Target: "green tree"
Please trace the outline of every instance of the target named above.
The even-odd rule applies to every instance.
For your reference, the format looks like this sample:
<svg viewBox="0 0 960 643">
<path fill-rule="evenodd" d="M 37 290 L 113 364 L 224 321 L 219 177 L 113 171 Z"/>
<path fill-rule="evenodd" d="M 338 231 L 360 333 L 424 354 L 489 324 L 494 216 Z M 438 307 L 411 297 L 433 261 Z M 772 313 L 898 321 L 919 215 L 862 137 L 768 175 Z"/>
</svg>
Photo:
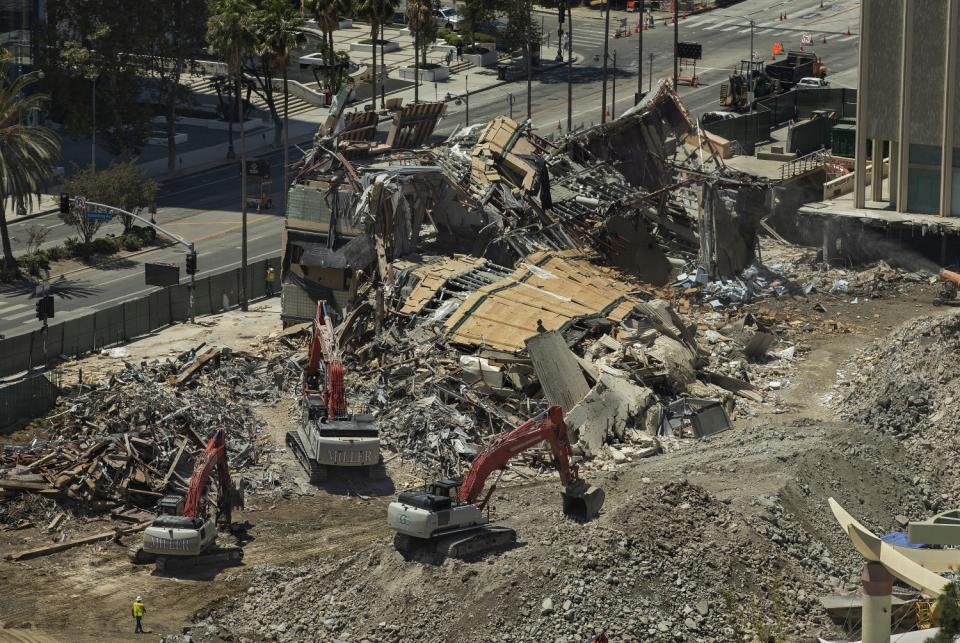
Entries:
<svg viewBox="0 0 960 643">
<path fill-rule="evenodd" d="M 949 583 L 937 599 L 935 611 L 939 629 L 938 634 L 925 640 L 928 643 L 953 643 L 960 634 L 960 586 L 956 581 Z"/>
<path fill-rule="evenodd" d="M 180 83 L 184 74 L 199 72 L 196 55 L 205 43 L 207 15 L 207 0 L 166 0 L 149 4 L 152 17 L 150 33 L 144 34 L 147 50 L 145 60 L 151 74 L 157 81 L 158 101 L 162 107 L 166 122 L 168 161 L 168 171 L 176 170 L 176 105 L 189 97 L 189 91 Z"/>
<path fill-rule="evenodd" d="M 476 33 L 483 24 L 493 18 L 495 12 L 492 0 L 466 0 L 461 7 L 460 12 L 463 18 L 464 27 L 468 35 L 467 49 L 473 50 Z"/>
<path fill-rule="evenodd" d="M 155 205 L 158 183 L 144 174 L 133 160 L 113 162 L 107 169 L 96 171 L 89 167 L 71 174 L 64 182 L 64 190 L 71 195 L 82 195 L 89 201 L 119 208 L 139 216 L 145 209 Z M 91 241 L 96 228 L 80 220 L 82 213 L 74 213 L 62 215 L 66 221 L 77 228 L 85 244 Z M 133 225 L 133 217 L 123 216 L 124 234 L 128 233 Z"/>
<path fill-rule="evenodd" d="M 135 2 L 131 0 L 58 0 L 47 4 L 47 27 L 40 47 L 46 86 L 51 93 L 51 118 L 64 124 L 68 136 L 87 136 L 95 126 L 98 138 L 113 155 L 130 156 L 139 152 L 148 135 L 154 110 L 142 102 L 145 72 L 144 57 L 149 51 L 148 44 L 156 31 L 158 3 Z"/>
<path fill-rule="evenodd" d="M 352 12 L 353 4 L 351 0 L 302 0 L 301 7 L 302 11 L 312 16 L 322 34 L 322 44 L 320 49 L 325 64 L 324 69 L 328 84 L 334 92 L 338 91 L 342 81 L 343 71 L 338 65 L 341 57 L 335 52 L 334 32 L 338 29 L 341 18 L 348 16 Z"/>
<path fill-rule="evenodd" d="M 255 7 L 250 0 L 212 0 L 210 4 L 210 15 L 207 25 L 207 40 L 210 47 L 221 55 L 226 63 L 229 73 L 234 79 L 234 88 L 233 95 L 237 106 L 234 113 L 239 120 L 241 147 L 244 143 L 244 124 L 246 113 L 241 90 L 243 83 L 243 61 L 248 51 L 252 49 L 255 41 L 252 20 Z"/>
<path fill-rule="evenodd" d="M 429 47 L 429 43 L 435 39 L 438 31 L 437 26 L 432 14 L 432 9 L 429 0 L 407 0 L 406 13 L 409 28 L 414 37 L 414 67 L 417 81 L 415 83 L 415 102 L 419 102 L 419 69 L 426 66 L 426 53 Z"/>
<path fill-rule="evenodd" d="M 539 26 L 533 19 L 533 0 L 513 0 L 509 2 L 503 3 L 508 22 L 507 26 L 504 32 L 504 40 L 512 50 L 521 49 L 525 62 L 527 77 L 527 118 L 532 119 L 532 77 L 531 44 L 540 42 L 542 36 Z"/>
<path fill-rule="evenodd" d="M 255 30 L 259 55 L 264 59 L 273 59 L 273 65 L 281 68 L 283 91 L 283 172 L 283 212 L 286 205 L 286 191 L 289 185 L 288 180 L 288 142 L 289 112 L 288 71 L 291 52 L 296 49 L 302 49 L 306 43 L 306 37 L 303 31 L 304 19 L 295 10 L 288 0 L 264 0 L 263 7 L 258 13 Z"/>
<path fill-rule="evenodd" d="M 40 194 L 43 184 L 53 174 L 54 165 L 60 154 L 60 141 L 49 128 L 30 124 L 31 118 L 47 98 L 46 94 L 33 91 L 41 76 L 39 71 L 21 75 L 10 83 L 8 71 L 10 56 L 5 50 L 0 58 L 0 236 L 4 257 L 4 270 L 13 273 L 17 273 L 17 264 L 13 255 L 6 218 L 6 207 L 11 204 L 20 207 L 32 206 L 35 196 Z"/>
<path fill-rule="evenodd" d="M 378 86 L 377 59 L 376 47 L 381 37 L 381 29 L 385 22 L 391 19 L 400 3 L 400 0 L 359 0 L 357 7 L 358 14 L 369 23 L 370 30 L 372 61 L 371 88 L 371 106 L 375 110 Z M 381 44 L 381 57 L 383 52 Z"/>
</svg>

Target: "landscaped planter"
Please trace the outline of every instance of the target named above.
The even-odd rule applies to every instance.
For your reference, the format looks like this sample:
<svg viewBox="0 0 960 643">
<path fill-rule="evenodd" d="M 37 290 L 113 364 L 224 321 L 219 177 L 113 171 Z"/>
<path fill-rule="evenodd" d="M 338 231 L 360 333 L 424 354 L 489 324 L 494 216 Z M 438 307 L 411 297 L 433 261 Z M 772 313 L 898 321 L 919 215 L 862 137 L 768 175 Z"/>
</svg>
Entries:
<svg viewBox="0 0 960 643">
<path fill-rule="evenodd" d="M 339 21 L 338 26 L 339 29 L 348 29 L 353 27 L 353 23 L 351 18 L 346 18 Z"/>
<path fill-rule="evenodd" d="M 464 60 L 468 61 L 477 67 L 491 67 L 496 65 L 497 61 L 497 54 L 495 50 L 483 48 L 476 53 L 468 53 L 466 50 L 463 55 Z"/>
<path fill-rule="evenodd" d="M 395 52 L 400 50 L 400 44 L 395 41 L 385 40 L 387 41 L 377 41 L 377 51 L 379 52 L 381 46 L 381 42 L 383 43 L 383 52 L 388 53 Z M 369 39 L 349 43 L 350 44 L 350 51 L 365 52 L 371 51 L 371 43 Z"/>
<path fill-rule="evenodd" d="M 438 82 L 447 80 L 450 75 L 449 67 L 437 65 L 431 68 L 419 68 L 420 82 Z M 415 74 L 417 70 L 412 66 L 408 66 L 400 69 L 400 75 L 403 80 L 415 81 Z"/>
<path fill-rule="evenodd" d="M 167 145 L 168 141 L 166 134 L 156 133 L 158 135 L 152 136 L 147 138 L 146 144 L 154 146 L 163 146 Z M 174 134 L 174 143 L 179 144 L 186 143 L 188 139 L 188 135 L 185 133 L 179 132 Z"/>
</svg>

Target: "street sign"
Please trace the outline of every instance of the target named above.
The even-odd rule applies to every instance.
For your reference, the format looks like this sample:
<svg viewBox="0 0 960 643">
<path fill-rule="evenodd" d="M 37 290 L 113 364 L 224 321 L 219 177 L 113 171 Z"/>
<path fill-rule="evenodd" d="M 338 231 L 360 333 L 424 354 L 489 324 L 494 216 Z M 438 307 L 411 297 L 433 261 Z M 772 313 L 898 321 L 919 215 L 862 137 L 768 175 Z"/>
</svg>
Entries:
<svg viewBox="0 0 960 643">
<path fill-rule="evenodd" d="M 86 219 L 89 221 L 112 221 L 112 215 L 110 212 L 96 211 L 87 211 L 86 214 Z"/>
<path fill-rule="evenodd" d="M 812 36 L 809 34 L 803 34 L 801 38 L 801 44 L 806 45 L 812 44 Z"/>
<path fill-rule="evenodd" d="M 81 196 L 76 196 L 74 199 L 74 206 L 77 210 L 84 211 L 86 210 L 86 201 L 85 197 Z"/>
<path fill-rule="evenodd" d="M 248 177 L 265 179 L 270 178 L 271 174 L 270 164 L 269 160 L 262 159 L 248 160 L 246 166 L 246 173 Z"/>
<path fill-rule="evenodd" d="M 172 263 L 145 263 L 145 285 L 160 286 L 165 287 L 179 284 L 179 266 Z"/>
<path fill-rule="evenodd" d="M 677 42 L 677 54 L 678 58 L 693 60 L 700 60 L 702 57 L 702 45 L 699 43 L 695 43 Z"/>
</svg>

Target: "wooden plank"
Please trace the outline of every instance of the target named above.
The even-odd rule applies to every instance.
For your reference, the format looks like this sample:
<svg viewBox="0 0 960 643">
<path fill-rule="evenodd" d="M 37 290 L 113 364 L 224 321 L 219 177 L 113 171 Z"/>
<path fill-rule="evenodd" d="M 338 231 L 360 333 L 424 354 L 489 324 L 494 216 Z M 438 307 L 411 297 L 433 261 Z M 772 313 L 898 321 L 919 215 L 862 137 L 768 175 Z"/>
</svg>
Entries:
<svg viewBox="0 0 960 643">
<path fill-rule="evenodd" d="M 166 474 L 163 479 L 159 489 L 165 489 L 171 476 L 174 472 L 185 449 L 187 442 L 183 439 L 176 453 Z"/>
<path fill-rule="evenodd" d="M 4 479 L 0 479 L 0 488 L 8 490 L 40 491 L 50 489 L 52 488 L 50 484 L 45 482 L 38 482 L 24 481 Z"/>
<path fill-rule="evenodd" d="M 193 362 L 184 369 L 181 373 L 177 375 L 174 382 L 176 386 L 180 386 L 187 382 L 206 364 L 220 355 L 220 348 L 208 347 L 204 352 L 196 357 Z"/>
<path fill-rule="evenodd" d="M 5 555 L 6 560 L 15 561 L 31 559 L 67 550 L 82 545 L 91 544 L 106 540 L 110 540 L 116 537 L 128 535 L 139 531 L 147 527 L 153 521 L 145 521 L 134 526 L 121 529 L 117 529 L 82 538 Z"/>
</svg>

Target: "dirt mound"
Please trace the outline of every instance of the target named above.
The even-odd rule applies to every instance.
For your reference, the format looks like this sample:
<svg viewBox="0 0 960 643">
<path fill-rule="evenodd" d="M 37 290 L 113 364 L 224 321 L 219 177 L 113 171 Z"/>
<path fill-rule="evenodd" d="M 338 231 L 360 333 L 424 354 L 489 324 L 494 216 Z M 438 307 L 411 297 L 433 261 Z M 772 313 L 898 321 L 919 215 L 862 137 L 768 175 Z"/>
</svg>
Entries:
<svg viewBox="0 0 960 643">
<path fill-rule="evenodd" d="M 249 592 L 198 616 L 191 632 L 194 641 L 339 639 L 362 641 L 582 641 L 601 627 L 616 641 L 733 641 L 757 634 L 759 622 L 766 631 L 793 640 L 840 634 L 819 605 L 819 595 L 855 590 L 861 561 L 832 519 L 824 498 L 832 495 L 880 533 L 888 530 L 900 507 L 910 504 L 910 480 L 900 473 L 903 463 L 889 439 L 860 445 L 858 429 L 800 421 L 785 427 L 762 426 L 741 430 L 590 480 L 607 491 L 607 504 L 599 520 L 583 525 L 562 519 L 556 485 L 550 480 L 498 488 L 494 501 L 505 525 L 517 528 L 520 546 L 477 562 L 448 561 L 439 567 L 406 561 L 393 549 L 388 536 L 350 556 L 286 567 L 248 570 Z M 862 480 L 876 476 L 878 481 L 865 486 Z"/>
<path fill-rule="evenodd" d="M 960 351 L 960 313 L 951 311 L 944 314 L 916 319 L 894 330 L 889 336 L 875 342 L 862 351 L 843 369 L 844 380 L 838 386 L 837 404 L 842 417 L 893 437 L 901 443 L 914 462 L 918 474 L 913 484 L 920 486 L 926 509 L 935 509 L 955 503 L 960 497 L 960 482 L 945 464 L 955 462 L 960 454 L 960 436 L 957 432 L 957 419 L 960 415 L 960 373 L 954 368 Z"/>
</svg>

